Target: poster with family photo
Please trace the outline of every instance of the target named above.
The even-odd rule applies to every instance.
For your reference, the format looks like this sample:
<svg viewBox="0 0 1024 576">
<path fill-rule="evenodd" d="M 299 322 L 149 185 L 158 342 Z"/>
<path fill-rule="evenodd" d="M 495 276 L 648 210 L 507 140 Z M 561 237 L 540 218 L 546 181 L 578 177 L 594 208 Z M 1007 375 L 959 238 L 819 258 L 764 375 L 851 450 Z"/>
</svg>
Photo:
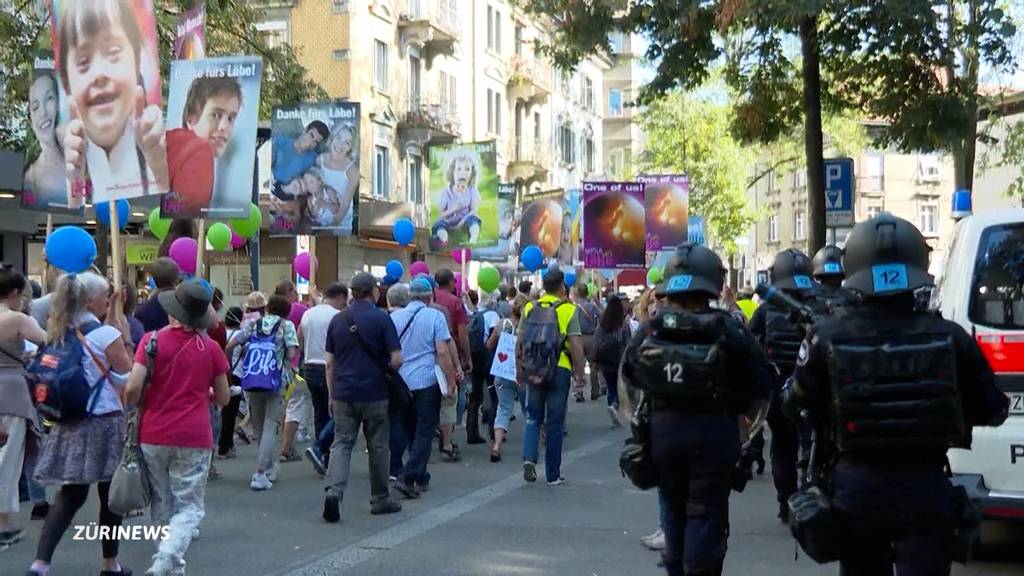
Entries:
<svg viewBox="0 0 1024 576">
<path fill-rule="evenodd" d="M 584 263 L 587 268 L 625 269 L 645 267 L 645 225 L 644 184 L 637 182 L 585 182 L 583 188 L 583 201 Z"/>
<path fill-rule="evenodd" d="M 172 61 L 170 69 L 170 91 L 167 103 L 166 139 L 173 188 L 160 199 L 162 217 L 179 219 L 196 218 L 226 219 L 247 217 L 250 209 L 260 95 L 262 60 L 254 55 Z"/>
<path fill-rule="evenodd" d="M 63 145 L 70 196 L 74 207 L 81 205 L 91 193 L 92 202 L 163 194 L 169 190 L 171 177 L 164 140 L 164 123 L 161 105 L 161 79 L 156 41 L 157 35 L 152 0 L 51 0 L 51 30 L 57 76 L 60 88 L 61 120 L 65 125 Z"/>
<path fill-rule="evenodd" d="M 430 221 L 430 250 L 438 252 L 461 246 L 473 248 L 495 246 L 499 240 L 498 183 L 496 147 L 495 141 L 436 146 L 430 149 L 429 159 Z"/>
<path fill-rule="evenodd" d="M 646 249 L 651 252 L 673 249 L 687 240 L 687 229 L 689 182 L 687 175 L 646 175 L 638 177 L 636 181 L 645 183 L 646 237 Z"/>
<path fill-rule="evenodd" d="M 518 254 L 518 219 L 516 215 L 516 185 L 511 183 L 499 183 L 498 188 L 498 243 L 491 247 L 474 248 L 473 257 L 478 260 L 495 262 L 508 262 L 510 254 Z"/>
<path fill-rule="evenodd" d="M 335 102 L 307 103 L 275 107 L 272 111 L 271 174 L 269 208 L 270 216 L 269 231 L 271 235 L 288 236 L 303 234 L 349 235 L 358 233 L 358 213 L 360 104 L 339 101 Z"/>
<path fill-rule="evenodd" d="M 173 53 L 175 60 L 196 60 L 205 58 L 205 47 L 206 43 L 205 32 L 205 4 L 201 2 L 196 6 L 180 15 L 176 27 L 176 34 Z"/>
<path fill-rule="evenodd" d="M 536 245 L 541 251 L 545 259 L 558 259 L 562 252 L 571 252 L 562 242 L 564 231 L 566 237 L 571 236 L 571 221 L 564 204 L 564 192 L 560 189 L 527 193 L 523 195 L 523 209 L 520 225 L 520 238 L 522 247 Z"/>
<path fill-rule="evenodd" d="M 59 114 L 61 98 L 52 52 L 40 52 L 34 59 L 33 71 L 28 96 L 28 109 L 30 128 L 29 144 L 26 152 L 21 195 L 21 207 L 32 210 L 81 214 L 82 207 L 73 208 L 68 192 L 64 153 L 61 141 L 63 137 Z"/>
</svg>

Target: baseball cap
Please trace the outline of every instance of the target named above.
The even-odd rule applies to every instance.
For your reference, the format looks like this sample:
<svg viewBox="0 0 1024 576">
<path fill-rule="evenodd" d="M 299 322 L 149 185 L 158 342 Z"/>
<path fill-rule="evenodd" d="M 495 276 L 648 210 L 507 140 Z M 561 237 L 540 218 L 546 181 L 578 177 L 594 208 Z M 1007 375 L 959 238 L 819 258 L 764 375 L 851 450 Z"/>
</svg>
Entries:
<svg viewBox="0 0 1024 576">
<path fill-rule="evenodd" d="M 353 278 L 350 287 L 354 290 L 368 291 L 378 286 L 378 282 L 375 276 L 366 272 L 359 272 Z"/>
<path fill-rule="evenodd" d="M 419 297 L 433 294 L 433 287 L 429 281 L 425 278 L 417 278 L 410 282 L 409 285 L 410 295 Z"/>
</svg>

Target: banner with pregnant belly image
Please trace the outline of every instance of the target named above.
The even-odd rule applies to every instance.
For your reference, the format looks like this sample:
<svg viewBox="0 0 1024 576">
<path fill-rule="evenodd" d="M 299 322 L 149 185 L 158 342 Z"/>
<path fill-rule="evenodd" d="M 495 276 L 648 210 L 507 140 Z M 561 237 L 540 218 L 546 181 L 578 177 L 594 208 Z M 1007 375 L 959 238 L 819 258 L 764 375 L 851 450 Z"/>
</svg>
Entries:
<svg viewBox="0 0 1024 576">
<path fill-rule="evenodd" d="M 499 241 L 498 178 L 497 174 L 496 145 L 493 141 L 430 147 L 429 163 L 430 219 L 431 226 L 430 249 L 434 251 L 445 251 L 455 247 L 466 246 L 473 248 L 495 246 Z"/>
<path fill-rule="evenodd" d="M 571 232 L 571 217 L 564 204 L 565 198 L 564 190 L 559 189 L 528 193 L 523 195 L 523 210 L 521 221 L 520 246 L 524 247 L 532 245 L 536 245 L 541 251 L 546 260 L 557 258 L 562 247 L 563 232 Z"/>
<path fill-rule="evenodd" d="M 196 60 L 178 60 L 171 63 L 166 137 L 172 190 L 161 199 L 161 215 L 166 218 L 201 218 L 222 219 L 247 217 L 249 213 L 255 155 L 262 66 L 261 58 L 250 55 Z"/>
<path fill-rule="evenodd" d="M 689 183 L 687 175 L 644 175 L 636 179 L 645 184 L 646 234 L 646 249 L 650 252 L 672 249 L 687 241 L 687 227 Z"/>
<path fill-rule="evenodd" d="M 613 268 L 620 269 L 641 268 L 645 267 L 645 227 L 644 184 L 635 182 L 585 182 L 583 187 L 584 241 L 584 263 L 587 268 Z"/>
<path fill-rule="evenodd" d="M 307 103 L 275 107 L 272 112 L 272 145 L 269 233 L 275 236 L 311 235 L 349 235 L 358 233 L 360 105 L 355 102 L 331 102 Z"/>
</svg>

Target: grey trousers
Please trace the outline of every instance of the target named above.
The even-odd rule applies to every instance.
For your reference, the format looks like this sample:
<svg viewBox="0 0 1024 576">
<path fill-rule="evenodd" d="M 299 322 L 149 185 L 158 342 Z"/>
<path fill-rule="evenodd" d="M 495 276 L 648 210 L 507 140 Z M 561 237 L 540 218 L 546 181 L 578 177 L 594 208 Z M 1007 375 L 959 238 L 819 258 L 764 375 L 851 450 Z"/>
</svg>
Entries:
<svg viewBox="0 0 1024 576">
<path fill-rule="evenodd" d="M 272 476 L 276 476 L 279 448 L 278 427 L 283 409 L 283 399 L 281 391 L 253 391 L 246 392 L 250 408 L 249 414 L 256 442 L 259 446 L 257 471 L 270 472 Z"/>
<path fill-rule="evenodd" d="M 152 492 L 151 518 L 154 525 L 170 527 L 167 538 L 159 543 L 150 568 L 147 572 L 159 576 L 185 574 L 185 555 L 197 528 L 205 513 L 205 491 L 210 462 L 210 449 L 141 444 Z"/>
<path fill-rule="evenodd" d="M 369 452 L 369 472 L 371 488 L 371 505 L 385 501 L 389 498 L 390 422 L 387 400 L 378 402 L 355 402 L 333 401 L 333 415 L 335 426 L 335 435 L 331 450 L 331 456 L 326 477 L 326 495 L 342 498 L 346 489 L 350 474 L 351 455 L 361 424 L 367 441 L 367 448 Z"/>
</svg>

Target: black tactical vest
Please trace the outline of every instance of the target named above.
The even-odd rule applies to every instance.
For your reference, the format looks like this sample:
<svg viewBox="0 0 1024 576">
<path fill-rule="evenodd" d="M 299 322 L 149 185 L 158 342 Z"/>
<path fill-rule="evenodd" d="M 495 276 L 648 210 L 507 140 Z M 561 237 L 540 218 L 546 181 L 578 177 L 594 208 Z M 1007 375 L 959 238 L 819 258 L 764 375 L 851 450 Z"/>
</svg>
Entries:
<svg viewBox="0 0 1024 576">
<path fill-rule="evenodd" d="M 834 287 L 826 285 L 818 285 L 815 295 L 815 299 L 832 314 L 841 316 L 851 311 L 859 305 L 859 301 L 855 294 L 850 291 L 840 287 Z"/>
<path fill-rule="evenodd" d="M 897 327 L 861 322 L 856 322 L 856 333 L 828 342 L 829 368 L 833 397 L 836 444 L 840 452 L 860 456 L 942 456 L 951 444 L 964 436 L 966 426 L 957 382 L 955 349 L 951 335 L 929 328 L 928 318 L 912 321 L 910 326 Z"/>
<path fill-rule="evenodd" d="M 791 375 L 795 366 L 799 349 L 804 337 L 802 332 L 789 319 L 787 314 L 778 307 L 766 303 L 764 348 L 768 360 L 777 366 L 784 378 Z"/>
<path fill-rule="evenodd" d="M 730 392 L 725 369 L 727 359 L 724 348 L 726 334 L 725 317 L 719 312 L 697 314 L 663 310 L 660 314 L 657 326 L 630 355 L 638 385 L 652 395 L 659 406 L 669 406 L 696 412 L 720 412 L 729 406 Z"/>
</svg>

